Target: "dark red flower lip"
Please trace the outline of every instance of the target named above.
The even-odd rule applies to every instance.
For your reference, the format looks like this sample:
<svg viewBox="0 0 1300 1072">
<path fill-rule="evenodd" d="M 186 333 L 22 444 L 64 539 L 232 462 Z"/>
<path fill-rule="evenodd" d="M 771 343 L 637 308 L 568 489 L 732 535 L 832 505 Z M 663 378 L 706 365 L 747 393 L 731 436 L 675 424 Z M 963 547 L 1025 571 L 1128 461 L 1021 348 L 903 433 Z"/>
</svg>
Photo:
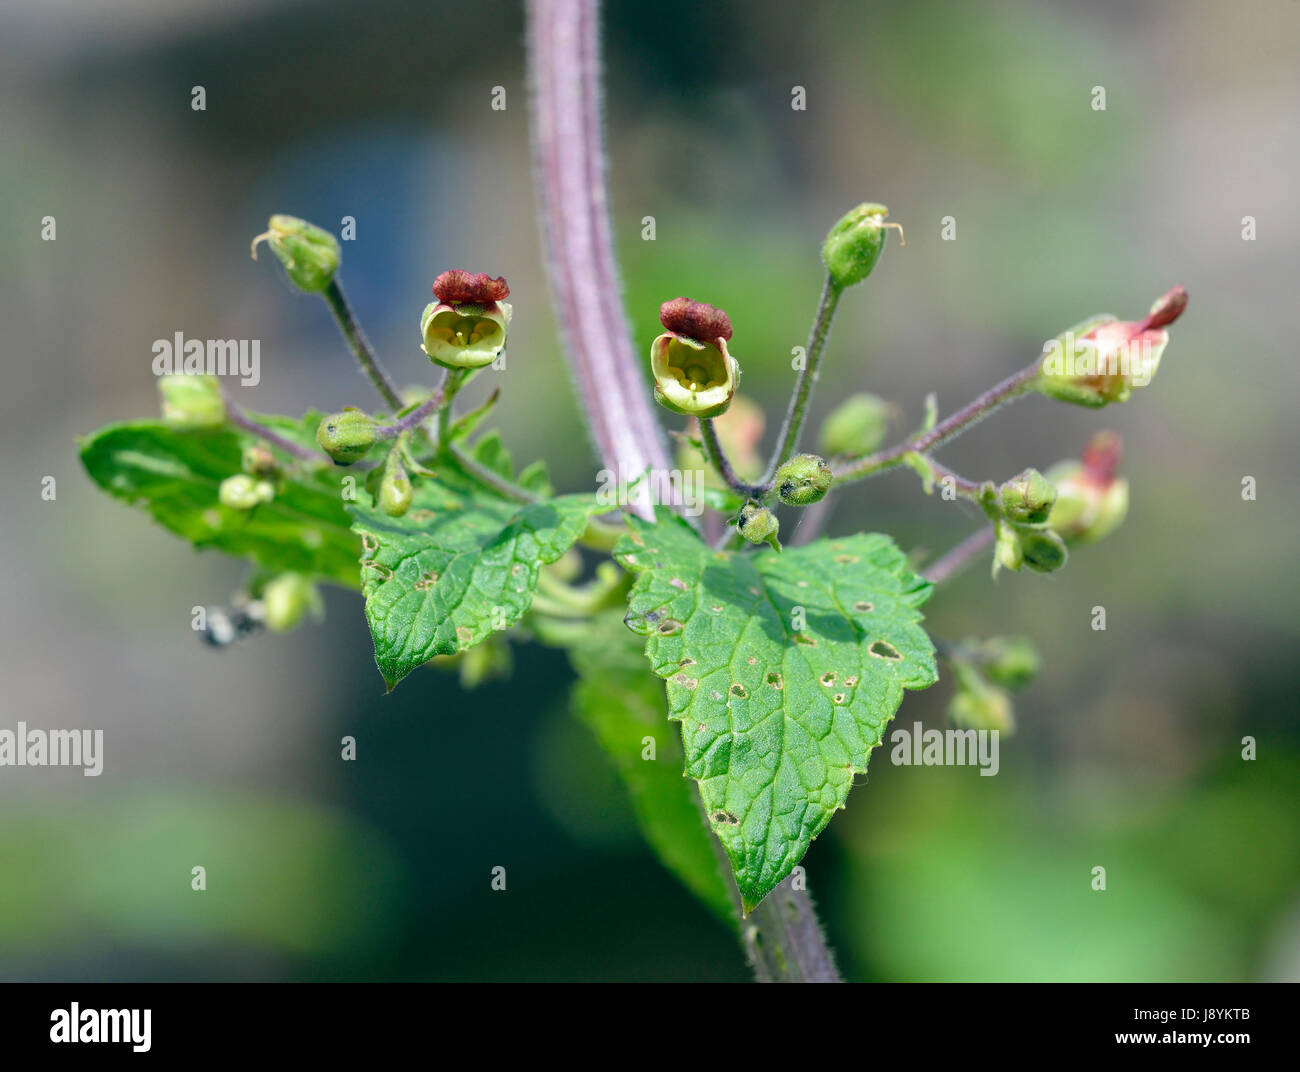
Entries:
<svg viewBox="0 0 1300 1072">
<path fill-rule="evenodd" d="M 493 278 L 485 273 L 474 273 L 457 269 L 442 272 L 435 280 L 432 287 L 435 297 L 441 302 L 449 304 L 487 304 L 503 300 L 509 296 L 510 290 L 504 277 Z"/>
<path fill-rule="evenodd" d="M 660 322 L 666 330 L 697 340 L 710 341 L 720 339 L 731 340 L 733 331 L 729 318 L 725 312 L 713 306 L 683 297 L 679 297 L 660 305 Z"/>
</svg>

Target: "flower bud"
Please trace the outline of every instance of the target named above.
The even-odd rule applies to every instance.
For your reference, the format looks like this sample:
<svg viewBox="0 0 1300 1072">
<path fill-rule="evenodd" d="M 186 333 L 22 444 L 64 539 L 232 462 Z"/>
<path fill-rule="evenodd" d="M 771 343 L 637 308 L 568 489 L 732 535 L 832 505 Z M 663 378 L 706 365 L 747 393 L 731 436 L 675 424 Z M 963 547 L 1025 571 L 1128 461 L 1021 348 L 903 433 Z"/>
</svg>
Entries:
<svg viewBox="0 0 1300 1072">
<path fill-rule="evenodd" d="M 995 569 L 1002 567 L 1018 572 L 1024 565 L 1037 572 L 1053 572 L 1064 566 L 1067 558 L 1066 544 L 1057 533 L 1047 528 L 1019 528 L 1005 521 L 998 521 L 997 526 L 997 537 L 995 547 Z"/>
<path fill-rule="evenodd" d="M 1167 326 L 1179 317 L 1188 304 L 1185 288 L 1176 287 L 1154 303 L 1148 316 L 1139 322 L 1125 322 L 1108 315 L 1095 317 L 1069 330 L 1045 346 L 1037 378 L 1031 383 L 1035 390 L 1061 401 L 1096 408 L 1115 402 L 1127 401 L 1134 388 L 1148 384 L 1157 371 L 1162 354 L 1169 341 Z"/>
<path fill-rule="evenodd" d="M 999 490 L 1001 507 L 1007 518 L 1014 522 L 1036 524 L 1045 521 L 1057 496 L 1057 489 L 1036 469 L 1030 468 L 1002 484 Z"/>
<path fill-rule="evenodd" d="M 242 454 L 242 470 L 246 473 L 256 477 L 267 478 L 276 476 L 279 472 L 279 466 L 271 450 L 262 443 L 254 443 L 244 446 Z"/>
<path fill-rule="evenodd" d="M 823 454 L 830 456 L 858 456 L 868 454 L 879 448 L 886 436 L 892 409 L 889 403 L 873 394 L 859 393 L 849 397 L 829 414 L 820 431 L 820 446 Z"/>
<path fill-rule="evenodd" d="M 158 379 L 162 415 L 165 422 L 175 428 L 189 430 L 219 427 L 226 422 L 226 408 L 217 379 L 213 376 L 201 375 L 169 374 Z"/>
<path fill-rule="evenodd" d="M 834 286 L 841 289 L 863 281 L 870 274 L 882 253 L 886 243 L 886 228 L 893 227 L 899 229 L 901 238 L 902 228 L 898 224 L 884 222 L 889 210 L 885 206 L 875 203 L 863 203 L 842 217 L 829 231 L 823 247 L 823 259 Z"/>
<path fill-rule="evenodd" d="M 321 598 L 317 589 L 306 576 L 296 573 L 283 573 L 266 582 L 261 595 L 265 624 L 271 631 L 286 632 L 296 627 L 308 612 L 319 615 L 321 608 Z"/>
<path fill-rule="evenodd" d="M 1024 565 L 1037 572 L 1046 573 L 1053 572 L 1063 567 L 1067 561 L 1068 553 L 1065 543 L 1055 531 L 1046 529 L 1021 529 L 1019 536 Z"/>
<path fill-rule="evenodd" d="M 985 640 L 977 646 L 977 651 L 984 674 L 992 683 L 1014 689 L 1025 685 L 1038 673 L 1040 666 L 1039 655 L 1032 642 L 1022 637 L 993 637 Z"/>
<path fill-rule="evenodd" d="M 1048 517 L 1048 525 L 1062 536 L 1067 545 L 1094 542 L 1110 534 L 1122 523 L 1128 509 L 1129 491 L 1127 480 L 1115 476 L 1123 447 L 1120 437 L 1112 431 L 1102 431 L 1095 435 L 1085 450 L 1081 461 L 1063 462 L 1048 471 L 1057 486 L 1059 496 Z"/>
<path fill-rule="evenodd" d="M 317 441 L 323 451 L 339 465 L 349 465 L 361 459 L 377 441 L 376 426 L 369 416 L 356 408 L 349 408 L 324 418 L 318 427 Z"/>
<path fill-rule="evenodd" d="M 653 341 L 651 351 L 651 366 L 655 382 L 654 395 L 659 403 L 673 412 L 703 419 L 717 416 L 726 411 L 735 395 L 740 373 L 738 364 L 728 351 L 727 343 L 733 331 L 725 312 L 703 303 L 679 297 L 660 306 L 660 319 L 666 331 Z"/>
<path fill-rule="evenodd" d="M 741 510 L 737 518 L 738 530 L 743 538 L 752 543 L 768 543 L 779 551 L 780 547 L 777 537 L 779 526 L 778 520 L 772 511 L 756 502 L 750 500 Z"/>
<path fill-rule="evenodd" d="M 808 506 L 821 500 L 830 488 L 833 479 L 830 467 L 825 460 L 815 455 L 806 453 L 793 456 L 777 470 L 774 482 L 781 502 L 794 506 Z"/>
<path fill-rule="evenodd" d="M 1014 729 L 1013 707 L 1008 693 L 1004 689 L 988 684 L 970 665 L 956 660 L 952 665 L 956 689 L 948 707 L 949 718 L 955 725 L 981 730 L 988 730 L 1009 733 Z"/>
<path fill-rule="evenodd" d="M 477 369 L 492 364 L 505 348 L 512 307 L 503 299 L 509 295 L 509 288 L 504 277 L 494 279 L 482 273 L 472 273 L 457 269 L 441 273 L 432 286 L 437 301 L 426 306 L 421 317 L 422 350 L 436 363 L 449 369 Z"/>
<path fill-rule="evenodd" d="M 401 460 L 400 451 L 395 449 L 389 452 L 384 464 L 383 474 L 378 493 L 379 507 L 389 516 L 400 517 L 406 514 L 410 507 L 413 497 L 413 488 L 408 474 Z"/>
<path fill-rule="evenodd" d="M 303 220 L 287 215 L 275 215 L 270 218 L 267 231 L 253 240 L 251 251 L 254 260 L 257 255 L 257 245 L 265 240 L 282 264 L 290 281 L 303 292 L 318 293 L 328 289 L 340 265 L 341 255 L 339 244 L 332 234 Z"/>
<path fill-rule="evenodd" d="M 227 478 L 220 484 L 218 492 L 219 503 L 227 507 L 239 510 L 249 510 L 274 498 L 275 488 L 269 481 L 259 480 L 249 474 L 241 473 Z"/>
</svg>

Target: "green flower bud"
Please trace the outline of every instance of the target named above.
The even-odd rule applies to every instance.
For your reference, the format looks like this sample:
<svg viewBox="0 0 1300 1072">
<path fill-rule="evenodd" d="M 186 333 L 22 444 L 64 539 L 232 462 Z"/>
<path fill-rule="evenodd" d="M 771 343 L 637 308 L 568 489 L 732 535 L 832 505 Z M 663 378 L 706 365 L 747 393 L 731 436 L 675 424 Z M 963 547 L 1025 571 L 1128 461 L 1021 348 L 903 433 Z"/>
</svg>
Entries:
<svg viewBox="0 0 1300 1072">
<path fill-rule="evenodd" d="M 369 416 L 356 408 L 349 408 L 324 418 L 318 427 L 317 441 L 323 451 L 339 465 L 349 465 L 361 459 L 378 440 L 375 424 Z"/>
<path fill-rule="evenodd" d="M 1068 555 L 1066 545 L 1058 534 L 1050 529 L 1026 529 L 1019 532 L 1019 536 L 1024 565 L 1037 572 L 1047 573 L 1057 571 L 1065 565 Z"/>
<path fill-rule="evenodd" d="M 651 350 L 651 366 L 655 381 L 654 396 L 659 403 L 673 412 L 699 418 L 716 417 L 727 410 L 736 391 L 740 373 L 738 364 L 728 351 L 726 339 L 719 337 L 707 342 L 668 331 L 654 339 Z"/>
<path fill-rule="evenodd" d="M 756 502 L 750 500 L 741 510 L 736 521 L 741 537 L 752 543 L 768 543 L 779 551 L 780 545 L 777 536 L 780 524 L 772 511 Z"/>
<path fill-rule="evenodd" d="M 1001 485 L 999 490 L 1001 506 L 1006 516 L 1013 522 L 1037 524 L 1046 520 L 1057 495 L 1056 487 L 1035 469 L 1029 468 Z"/>
<path fill-rule="evenodd" d="M 820 446 L 823 453 L 829 456 L 858 456 L 868 454 L 879 448 L 886 436 L 892 409 L 889 403 L 873 394 L 859 393 L 851 396 L 834 409 L 823 424 L 820 433 Z"/>
<path fill-rule="evenodd" d="M 1095 542 L 1112 533 L 1125 519 L 1129 502 L 1129 486 L 1127 480 L 1115 476 L 1123 447 L 1117 434 L 1104 430 L 1096 434 L 1085 450 L 1081 461 L 1063 462 L 1049 470 L 1048 475 L 1057 485 L 1058 497 L 1047 519 L 1048 525 L 1062 537 L 1067 545 Z"/>
<path fill-rule="evenodd" d="M 1037 572 L 1052 572 L 1064 566 L 1067 558 L 1066 545 L 1057 533 L 1048 528 L 1019 528 L 1005 521 L 998 521 L 997 526 L 997 537 L 995 547 L 995 571 L 1003 567 L 1018 572 L 1024 565 Z"/>
<path fill-rule="evenodd" d="M 902 241 L 902 227 L 896 223 L 886 223 L 887 207 L 876 203 L 865 203 L 856 207 L 840 219 L 830 230 L 824 243 L 823 259 L 834 286 L 842 289 L 865 280 L 874 268 L 886 244 L 886 229 L 892 227 L 899 229 Z"/>
<path fill-rule="evenodd" d="M 279 466 L 272 451 L 262 443 L 255 443 L 244 446 L 242 454 L 242 463 L 241 467 L 245 473 L 258 477 L 267 478 L 276 476 L 279 472 Z"/>
<path fill-rule="evenodd" d="M 288 215 L 276 215 L 270 218 L 267 231 L 254 239 L 250 250 L 256 260 L 258 244 L 265 240 L 282 264 L 290 281 L 306 293 L 320 293 L 328 288 L 338 270 L 341 260 L 340 246 L 332 234 L 303 220 Z"/>
<path fill-rule="evenodd" d="M 266 583 L 261 594 L 266 626 L 274 632 L 286 632 L 296 627 L 308 612 L 318 616 L 322 606 L 321 597 L 316 587 L 307 576 L 296 573 L 285 573 L 277 576 Z"/>
<path fill-rule="evenodd" d="M 808 506 L 823 499 L 833 482 L 832 472 L 826 461 L 815 455 L 805 453 L 796 455 L 783 464 L 776 472 L 774 481 L 780 500 L 787 505 L 798 506 Z"/>
<path fill-rule="evenodd" d="M 384 464 L 383 475 L 379 488 L 378 499 L 380 508 L 389 516 L 400 517 L 406 514 L 410 507 L 413 497 L 413 488 L 408 474 L 401 460 L 400 451 L 395 449 L 389 452 Z"/>
<path fill-rule="evenodd" d="M 226 422 L 226 408 L 217 379 L 213 376 L 199 375 L 169 374 L 158 379 L 162 415 L 165 422 L 175 428 L 189 430 L 219 427 Z"/>
<path fill-rule="evenodd" d="M 1024 685 L 1037 675 L 1040 665 L 1039 654 L 1031 641 L 1022 637 L 992 637 L 982 642 L 976 648 L 985 676 L 995 684 L 1014 689 Z"/>
<path fill-rule="evenodd" d="M 437 364 L 450 369 L 477 369 L 491 364 L 505 348 L 512 309 L 508 302 L 494 301 L 485 303 L 456 303 L 432 302 L 425 307 L 421 317 L 422 349 Z"/>
<path fill-rule="evenodd" d="M 269 481 L 259 480 L 248 474 L 240 473 L 227 478 L 219 486 L 218 497 L 221 504 L 232 509 L 249 510 L 274 498 L 275 488 Z"/>
<path fill-rule="evenodd" d="M 1003 689 L 989 684 L 968 664 L 958 661 L 952 664 L 956 688 L 948 709 L 949 718 L 955 725 L 981 730 L 991 730 L 1009 734 L 1014 728 L 1014 715 L 1010 695 Z"/>
</svg>

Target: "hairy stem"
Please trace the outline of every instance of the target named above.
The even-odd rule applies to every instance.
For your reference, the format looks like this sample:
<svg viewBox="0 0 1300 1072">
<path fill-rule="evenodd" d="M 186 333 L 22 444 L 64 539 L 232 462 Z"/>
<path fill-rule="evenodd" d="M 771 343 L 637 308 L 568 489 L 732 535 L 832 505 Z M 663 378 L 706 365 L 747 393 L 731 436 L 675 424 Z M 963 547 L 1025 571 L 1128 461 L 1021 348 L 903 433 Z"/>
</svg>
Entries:
<svg viewBox="0 0 1300 1072">
<path fill-rule="evenodd" d="M 991 525 L 982 528 L 973 533 L 922 571 L 922 575 L 928 580 L 937 585 L 952 577 L 993 544 L 996 533 Z"/>
<path fill-rule="evenodd" d="M 719 439 L 713 419 L 704 417 L 698 421 L 704 452 L 707 459 L 714 469 L 732 490 L 747 498 L 761 498 L 764 490 L 763 486 L 749 485 L 738 476 Z"/>
<path fill-rule="evenodd" d="M 820 359 L 842 291 L 828 274 L 824 285 L 818 309 L 811 331 L 805 358 L 805 365 L 798 376 L 777 444 L 768 466 L 763 483 L 770 487 L 778 467 L 797 450 L 811 395 L 817 379 Z"/>
<path fill-rule="evenodd" d="M 427 400 L 415 409 L 390 425 L 375 424 L 376 432 L 380 439 L 391 439 L 422 424 L 436 413 L 440 414 L 449 408 L 450 398 L 447 397 L 447 385 L 448 375 L 444 373 L 443 379 Z"/>
<path fill-rule="evenodd" d="M 365 336 L 352 310 L 336 277 L 322 294 L 348 344 L 361 367 L 386 403 L 396 412 L 403 408 L 403 402 L 396 386 L 380 362 L 371 345 Z"/>
<path fill-rule="evenodd" d="M 833 468 L 836 483 L 843 483 L 866 478 L 902 463 L 908 454 L 925 454 L 960 434 L 1005 403 L 1023 395 L 1039 372 L 1040 360 L 1036 361 L 1008 377 L 944 420 L 927 432 L 887 450 L 842 462 Z"/>
<path fill-rule="evenodd" d="M 260 438 L 294 457 L 317 464 L 324 464 L 326 460 L 322 454 L 288 439 L 262 425 L 254 419 L 235 402 L 223 386 L 222 391 L 227 417 L 231 423 L 245 431 Z"/>
<path fill-rule="evenodd" d="M 623 311 L 609 219 L 601 123 L 600 51 L 597 0 L 529 0 L 527 7 L 533 98 L 534 142 L 541 206 L 557 320 L 568 344 L 566 350 L 592 434 L 605 466 L 630 476 L 668 468 L 668 457 Z M 642 482 L 632 508 L 651 519 L 648 482 Z"/>
<path fill-rule="evenodd" d="M 742 939 L 759 982 L 785 982 L 830 983 L 842 981 L 824 936 L 811 899 L 807 892 L 794 889 L 794 876 L 789 876 L 741 923 Z"/>
</svg>

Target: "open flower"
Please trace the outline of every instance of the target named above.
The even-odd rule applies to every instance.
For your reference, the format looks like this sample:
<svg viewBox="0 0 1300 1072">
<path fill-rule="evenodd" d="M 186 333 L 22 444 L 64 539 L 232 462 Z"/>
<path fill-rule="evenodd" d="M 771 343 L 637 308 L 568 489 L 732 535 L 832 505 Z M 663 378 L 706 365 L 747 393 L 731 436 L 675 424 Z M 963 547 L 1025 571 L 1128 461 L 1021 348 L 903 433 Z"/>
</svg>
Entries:
<svg viewBox="0 0 1300 1072">
<path fill-rule="evenodd" d="M 666 331 L 655 339 L 651 348 L 651 365 L 655 383 L 655 398 L 660 404 L 677 413 L 702 418 L 715 417 L 726 410 L 735 394 L 739 379 L 739 366 L 726 348 L 733 331 L 725 313 L 711 306 L 680 297 L 661 306 L 660 319 Z"/>
<path fill-rule="evenodd" d="M 1034 387 L 1043 393 L 1058 400 L 1096 408 L 1115 402 L 1127 401 L 1135 387 L 1145 386 L 1153 378 L 1170 337 L 1166 327 L 1180 316 L 1187 303 L 1187 291 L 1179 285 L 1157 300 L 1147 317 L 1138 322 L 1125 322 L 1108 315 L 1096 317 L 1073 328 L 1047 344 Z"/>
<path fill-rule="evenodd" d="M 512 307 L 503 299 L 509 295 L 509 288 L 504 278 L 493 279 L 485 274 L 453 270 L 439 274 L 432 287 L 438 300 L 426 306 L 421 317 L 422 349 L 437 364 L 454 369 L 478 369 L 493 363 L 505 348 Z"/>
</svg>

